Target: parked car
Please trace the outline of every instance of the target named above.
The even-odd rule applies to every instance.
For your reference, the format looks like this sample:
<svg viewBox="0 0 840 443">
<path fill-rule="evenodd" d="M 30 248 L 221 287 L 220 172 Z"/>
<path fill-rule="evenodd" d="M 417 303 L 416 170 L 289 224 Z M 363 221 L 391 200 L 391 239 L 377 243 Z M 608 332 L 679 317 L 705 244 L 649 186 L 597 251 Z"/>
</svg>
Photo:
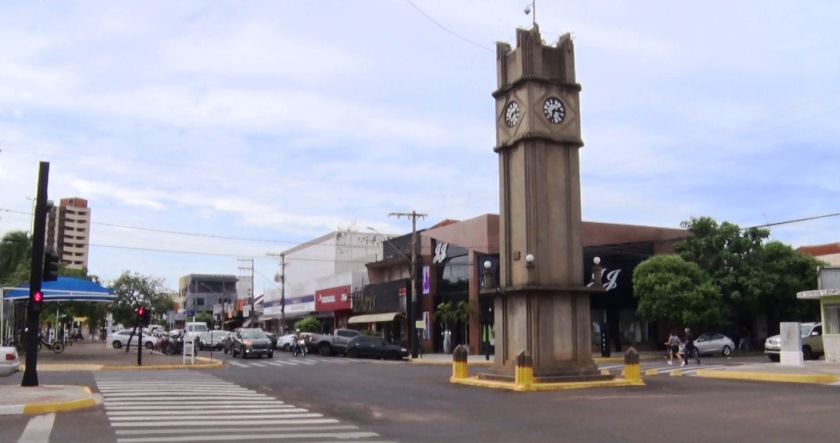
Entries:
<svg viewBox="0 0 840 443">
<path fill-rule="evenodd" d="M 328 356 L 334 354 L 346 354 L 346 350 L 349 340 L 362 335 L 360 331 L 349 329 L 337 329 L 331 334 L 311 334 L 309 342 L 309 348 L 322 356 Z"/>
<path fill-rule="evenodd" d="M 4 358 L 0 362 L 0 376 L 9 376 L 19 371 L 20 369 L 20 360 L 16 348 L 4 346 L 0 348 L 0 353 Z"/>
<path fill-rule="evenodd" d="M 352 358 L 367 357 L 396 360 L 401 360 L 409 356 L 407 349 L 400 346 L 389 343 L 382 337 L 360 335 L 349 340 L 346 349 L 346 355 Z"/>
<path fill-rule="evenodd" d="M 292 343 L 296 334 L 287 334 L 282 336 L 277 339 L 276 348 L 288 352 L 291 350 Z"/>
<path fill-rule="evenodd" d="M 694 344 L 699 354 L 704 355 L 720 354 L 724 356 L 729 356 L 735 348 L 735 344 L 733 340 L 726 336 L 720 333 L 703 333 L 694 340 Z"/>
<path fill-rule="evenodd" d="M 273 358 L 273 350 L 271 341 L 263 331 L 259 329 L 242 329 L 234 333 L 230 347 L 230 352 L 234 358 L 238 355 L 244 358 L 251 356 L 265 356 L 269 358 Z"/>
<path fill-rule="evenodd" d="M 131 344 L 136 346 L 138 342 L 139 331 L 132 338 L 131 336 L 132 330 L 122 330 L 110 334 L 107 338 L 107 342 L 112 344 L 112 348 L 119 349 L 124 346 L 127 346 L 130 336 L 131 338 Z M 142 334 L 142 338 L 143 346 L 148 349 L 152 349 L 157 339 L 153 336 L 145 334 Z"/>
<path fill-rule="evenodd" d="M 800 324 L 800 334 L 802 338 L 802 351 L 804 360 L 814 359 L 818 359 L 824 352 L 821 323 L 809 322 Z M 765 353 L 769 359 L 775 362 L 780 361 L 781 339 L 781 335 L 775 335 L 765 339 Z"/>
<path fill-rule="evenodd" d="M 232 333 L 228 332 L 230 331 L 215 330 L 207 332 L 198 333 L 198 344 L 197 346 L 199 350 L 223 350 L 223 340 Z"/>
</svg>

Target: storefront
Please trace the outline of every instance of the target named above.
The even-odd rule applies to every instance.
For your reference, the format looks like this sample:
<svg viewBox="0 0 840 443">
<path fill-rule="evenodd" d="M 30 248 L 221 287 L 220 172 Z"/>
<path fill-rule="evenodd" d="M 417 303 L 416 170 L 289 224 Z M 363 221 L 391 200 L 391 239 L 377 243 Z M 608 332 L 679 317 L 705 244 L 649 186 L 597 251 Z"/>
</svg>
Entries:
<svg viewBox="0 0 840 443">
<path fill-rule="evenodd" d="M 493 351 L 493 300 L 496 294 L 495 282 L 499 282 L 499 217 L 493 213 L 471 219 L 430 228 L 422 233 L 422 273 L 424 277 L 421 302 L 423 316 L 432 320 L 427 340 L 422 341 L 424 352 L 440 352 L 444 350 L 445 329 L 435 314 L 441 303 L 448 302 L 455 306 L 462 302 L 466 303 L 468 314 L 449 326 L 452 347 L 458 343 L 469 344 L 470 353 L 477 354 Z M 614 349 L 621 350 L 623 345 L 656 344 L 661 337 L 656 325 L 642 321 L 636 316 L 637 300 L 633 294 L 632 275 L 637 264 L 656 254 L 673 252 L 673 244 L 687 236 L 687 230 L 588 222 L 583 222 L 581 231 L 584 260 L 584 283 L 588 286 L 593 285 L 592 265 L 594 257 L 599 257 L 604 271 L 602 278 L 605 292 L 591 297 L 591 315 L 594 347 L 599 341 L 600 331 L 607 331 Z M 490 268 L 486 270 L 494 287 L 484 288 L 484 262 L 489 262 Z"/>
<path fill-rule="evenodd" d="M 406 311 L 406 296 L 411 281 L 407 279 L 399 279 L 399 280 L 367 285 L 352 294 L 353 304 L 353 315 L 347 319 L 348 327 L 365 331 L 377 332 L 391 342 L 405 346 L 408 342 Z"/>
<path fill-rule="evenodd" d="M 321 320 L 324 330 L 328 331 L 332 331 L 337 328 L 346 328 L 348 320 L 352 314 L 352 308 L 351 285 L 341 286 L 315 291 L 315 310 Z"/>
</svg>

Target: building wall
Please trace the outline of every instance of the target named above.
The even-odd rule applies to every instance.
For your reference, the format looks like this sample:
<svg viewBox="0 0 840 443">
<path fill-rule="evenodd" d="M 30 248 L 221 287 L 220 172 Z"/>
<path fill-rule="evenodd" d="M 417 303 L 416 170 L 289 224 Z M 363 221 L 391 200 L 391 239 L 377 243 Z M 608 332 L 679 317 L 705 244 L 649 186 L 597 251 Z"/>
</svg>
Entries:
<svg viewBox="0 0 840 443">
<path fill-rule="evenodd" d="M 61 199 L 59 203 L 48 216 L 47 229 L 47 246 L 52 246 L 58 255 L 62 263 L 69 268 L 78 269 L 88 268 L 91 210 L 86 199 L 75 197 Z"/>
<path fill-rule="evenodd" d="M 234 275 L 198 274 L 191 274 L 179 278 L 179 295 L 183 297 L 185 301 L 183 307 L 187 315 L 193 315 L 198 312 L 206 312 L 212 314 L 214 305 L 219 304 L 233 305 L 238 302 L 236 292 L 238 278 Z"/>
<path fill-rule="evenodd" d="M 820 298 L 823 329 L 823 342 L 826 361 L 836 362 L 840 362 L 840 314 L 837 310 L 840 305 L 840 295 Z M 830 308 L 833 312 L 829 314 L 826 308 Z"/>
</svg>

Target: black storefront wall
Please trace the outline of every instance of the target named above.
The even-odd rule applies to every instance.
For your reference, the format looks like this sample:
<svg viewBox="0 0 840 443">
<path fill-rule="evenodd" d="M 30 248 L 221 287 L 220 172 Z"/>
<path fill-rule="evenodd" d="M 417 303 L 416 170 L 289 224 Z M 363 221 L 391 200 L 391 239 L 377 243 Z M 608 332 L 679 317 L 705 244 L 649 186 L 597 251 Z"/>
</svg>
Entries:
<svg viewBox="0 0 840 443">
<path fill-rule="evenodd" d="M 598 324 L 601 329 L 605 328 L 615 351 L 621 351 L 620 311 L 625 310 L 637 311 L 638 301 L 633 294 L 633 272 L 638 264 L 654 255 L 654 246 L 652 242 L 643 242 L 628 244 L 584 247 L 584 266 L 585 284 L 590 285 L 594 284 L 592 270 L 594 257 L 600 257 L 600 265 L 604 270 L 602 282 L 606 290 L 604 293 L 592 295 L 590 299 L 591 310 L 606 313 L 606 319 L 593 317 L 592 321 Z M 648 332 L 650 336 L 655 338 L 655 327 L 652 323 Z M 593 337 L 593 343 L 598 342 L 598 337 Z"/>
<path fill-rule="evenodd" d="M 352 293 L 353 315 L 399 312 L 406 315 L 406 296 L 409 292 L 410 279 L 402 279 L 378 284 L 366 285 L 361 289 Z M 404 330 L 407 326 L 407 316 L 398 316 L 391 322 L 382 325 L 385 337 L 396 343 L 403 343 L 407 342 Z"/>
</svg>

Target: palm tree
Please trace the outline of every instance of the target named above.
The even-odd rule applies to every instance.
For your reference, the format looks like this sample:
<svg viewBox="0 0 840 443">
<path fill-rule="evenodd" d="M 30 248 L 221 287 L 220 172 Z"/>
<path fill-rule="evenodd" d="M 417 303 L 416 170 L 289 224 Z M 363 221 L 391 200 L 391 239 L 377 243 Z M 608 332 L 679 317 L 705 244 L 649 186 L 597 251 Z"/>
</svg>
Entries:
<svg viewBox="0 0 840 443">
<path fill-rule="evenodd" d="M 452 302 L 447 301 L 439 304 L 435 313 L 435 318 L 440 321 L 444 328 L 444 351 L 447 352 L 452 351 L 446 347 L 447 342 L 446 337 L 452 336 L 448 326 L 453 322 L 458 321 L 457 312 Z"/>
<path fill-rule="evenodd" d="M 18 268 L 20 264 L 26 262 L 31 255 L 32 242 L 27 233 L 23 231 L 13 231 L 4 235 L 0 243 L 0 282 L 8 283 L 17 285 L 23 282 L 8 282 L 9 277 L 13 275 Z"/>
<path fill-rule="evenodd" d="M 461 323 L 463 326 L 463 336 L 465 344 L 469 344 L 468 341 L 468 326 L 471 308 L 473 305 L 473 303 L 466 301 L 461 301 L 457 303 L 454 314 L 456 321 Z"/>
</svg>

